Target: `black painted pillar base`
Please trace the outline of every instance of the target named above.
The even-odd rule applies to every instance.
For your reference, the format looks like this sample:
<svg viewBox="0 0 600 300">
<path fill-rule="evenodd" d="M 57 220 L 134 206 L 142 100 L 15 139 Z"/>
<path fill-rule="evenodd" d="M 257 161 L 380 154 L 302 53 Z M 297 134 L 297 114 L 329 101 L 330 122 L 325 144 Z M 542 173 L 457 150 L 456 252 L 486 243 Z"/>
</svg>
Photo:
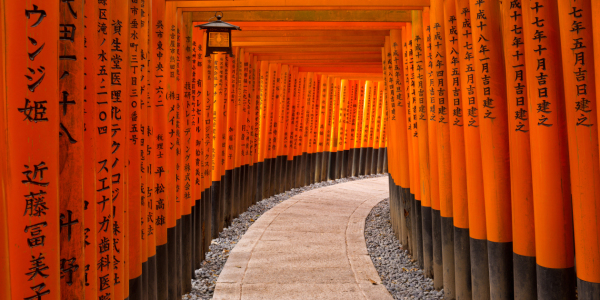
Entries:
<svg viewBox="0 0 600 300">
<path fill-rule="evenodd" d="M 432 209 L 432 235 L 433 257 L 433 270 L 434 288 L 438 290 L 443 288 L 443 258 L 441 240 L 441 215 L 440 210 Z"/>
<path fill-rule="evenodd" d="M 423 270 L 424 276 L 429 278 L 433 278 L 433 248 L 432 225 L 432 208 L 423 206 L 421 209 L 421 216 L 422 224 L 421 222 L 423 245 Z"/>
<path fill-rule="evenodd" d="M 354 168 L 354 149 L 347 150 L 348 152 L 347 171 L 347 177 L 351 177 L 355 176 L 354 173 L 353 166 Z"/>
<path fill-rule="evenodd" d="M 537 294 L 536 256 L 523 256 L 513 252 L 514 288 L 515 299 L 524 300 L 534 300 L 538 299 Z"/>
<path fill-rule="evenodd" d="M 487 243 L 489 270 L 490 292 L 491 299 L 514 299 L 513 257 L 513 242 L 506 242 L 502 243 L 490 241 L 488 239 Z"/>
<path fill-rule="evenodd" d="M 374 150 L 371 148 L 365 148 L 365 175 L 370 175 L 371 173 L 372 152 Z"/>
<path fill-rule="evenodd" d="M 416 202 L 414 193 L 410 192 L 410 198 L 409 202 L 410 210 L 410 252 L 414 259 L 416 260 L 418 259 L 417 236 L 417 221 Z"/>
<path fill-rule="evenodd" d="M 321 153 L 321 160 L 320 171 L 321 173 L 320 178 L 322 182 L 324 181 L 328 181 L 328 168 L 329 164 L 330 152 L 329 151 L 325 151 Z"/>
<path fill-rule="evenodd" d="M 262 199 L 260 200 L 268 198 L 272 195 L 270 195 L 271 188 L 270 190 L 271 178 L 271 168 L 272 160 L 269 158 L 265 158 L 263 166 L 263 184 Z"/>
<path fill-rule="evenodd" d="M 212 240 L 218 237 L 219 230 L 220 216 L 219 211 L 221 195 L 221 181 L 212 181 L 211 192 L 211 234 L 210 236 Z"/>
<path fill-rule="evenodd" d="M 318 152 L 316 153 L 315 153 L 314 172 L 314 182 L 316 183 L 321 182 L 321 166 L 322 156 L 322 152 Z"/>
<path fill-rule="evenodd" d="M 176 245 L 176 265 L 177 269 L 176 273 L 177 277 L 177 296 L 179 300 L 183 294 L 183 284 L 182 286 L 183 278 L 183 260 L 182 256 L 183 252 L 182 241 L 182 222 L 181 218 L 176 221 L 176 230 L 177 234 Z"/>
<path fill-rule="evenodd" d="M 163 245 L 157 245 L 156 250 L 156 261 L 157 269 L 156 267 L 157 289 L 157 299 L 168 299 L 169 281 L 169 254 L 168 256 L 169 248 L 167 243 Z M 153 257 L 149 257 L 149 262 Z M 169 231 L 167 228 L 167 237 Z M 152 274 L 149 275 L 152 276 Z"/>
<path fill-rule="evenodd" d="M 182 293 L 186 294 L 190 293 L 192 289 L 191 278 L 193 270 L 192 269 L 192 241 L 193 237 L 192 232 L 192 217 L 189 213 L 188 215 L 182 215 L 181 220 L 181 259 L 180 264 L 182 268 L 181 275 L 181 279 Z"/>
<path fill-rule="evenodd" d="M 274 195 L 278 194 L 279 186 L 279 179 L 278 181 L 279 175 L 279 168 L 280 170 L 279 164 L 280 160 L 277 156 L 273 158 L 272 159 L 271 165 L 270 184 L 270 193 L 269 191 L 270 196 L 274 196 Z"/>
<path fill-rule="evenodd" d="M 383 148 L 383 153 L 382 168 L 382 172 L 384 173 L 388 173 L 388 155 L 387 148 Z"/>
<path fill-rule="evenodd" d="M 410 217 L 411 211 L 407 201 L 410 199 L 410 194 L 408 188 L 403 188 L 399 186 L 399 202 L 401 229 L 401 236 L 400 240 L 403 246 L 403 249 L 409 249 L 409 242 L 410 228 L 409 223 L 410 225 Z"/>
<path fill-rule="evenodd" d="M 456 299 L 472 299 L 471 265 L 470 250 L 470 245 L 469 228 L 464 228 L 454 227 L 454 242 L 455 264 L 455 275 L 456 295 Z"/>
<path fill-rule="evenodd" d="M 481 299 L 483 300 L 490 299 L 490 292 L 489 269 L 488 259 L 487 240 L 482 240 L 470 238 L 471 271 L 471 276 L 473 299 Z"/>
<path fill-rule="evenodd" d="M 287 163 L 286 170 L 286 174 L 287 172 L 286 179 L 286 191 L 290 191 L 293 187 L 294 189 L 294 172 L 295 174 L 294 165 L 294 161 L 292 160 L 286 159 L 286 165 Z"/>
<path fill-rule="evenodd" d="M 195 270 L 201 268 L 201 263 L 203 259 L 203 254 L 204 238 L 202 228 L 202 218 L 203 214 L 202 209 L 203 209 L 202 204 L 202 200 L 205 196 L 204 190 L 201 194 L 201 199 L 195 200 L 195 220 L 194 229 L 195 227 L 194 233 L 195 237 L 194 242 L 195 240 L 194 253 L 194 264 L 193 269 Z"/>
<path fill-rule="evenodd" d="M 180 281 L 178 281 L 178 275 L 179 271 L 177 263 L 177 246 L 178 238 L 177 233 L 178 229 L 176 224 L 176 226 L 171 228 L 167 228 L 167 255 L 168 253 L 167 262 L 167 269 L 168 295 L 168 299 L 178 299 L 178 286 L 180 286 Z"/>
<path fill-rule="evenodd" d="M 347 150 L 344 150 L 340 151 L 342 157 L 341 160 L 341 165 L 340 178 L 345 178 L 349 175 L 347 175 L 348 171 L 347 172 L 348 160 L 348 154 Z"/>
<path fill-rule="evenodd" d="M 146 277 L 146 282 L 147 284 L 148 273 L 147 266 L 147 262 L 142 262 L 142 273 L 139 277 L 129 279 L 129 299 L 136 300 L 147 299 L 147 294 L 143 295 L 143 288 L 148 287 L 144 283 L 143 277 Z M 147 289 L 146 292 L 147 293 Z"/>
<path fill-rule="evenodd" d="M 329 156 L 328 175 L 328 180 L 335 180 L 336 167 L 337 157 L 337 152 L 330 152 Z"/>
<path fill-rule="evenodd" d="M 230 224 L 238 216 L 240 211 L 242 210 L 241 203 L 240 199 L 241 199 L 243 189 L 243 185 L 241 179 L 241 173 L 243 169 L 243 166 L 240 166 L 233 169 L 232 172 L 231 200 L 230 205 L 231 205 Z"/>
<path fill-rule="evenodd" d="M 352 150 L 351 148 L 352 154 L 352 176 L 355 177 L 359 175 L 360 175 L 359 170 L 360 153 L 360 149 L 358 148 L 353 148 Z"/>
<path fill-rule="evenodd" d="M 223 228 L 219 227 L 219 232 L 230 225 L 232 221 L 232 200 L 233 178 L 233 170 L 226 170 L 221 182 L 222 186 L 223 200 L 223 209 L 221 215 L 223 222 Z"/>
<path fill-rule="evenodd" d="M 378 173 L 377 170 L 379 153 L 379 149 L 377 148 L 373 148 L 372 152 L 371 163 L 371 169 L 370 173 L 372 174 L 376 174 Z"/>
<path fill-rule="evenodd" d="M 143 293 L 146 295 L 148 300 L 158 300 L 158 288 L 159 286 L 157 276 L 158 271 L 157 268 L 157 255 L 149 257 L 147 262 L 148 268 L 147 266 L 148 272 L 148 279 L 147 284 L 144 288 L 148 291 Z M 166 281 L 164 285 L 166 289 Z"/>
<path fill-rule="evenodd" d="M 600 283 L 596 283 L 583 280 L 578 278 L 577 280 L 578 292 L 578 298 L 584 300 L 582 299 L 589 300 L 596 300 L 600 299 Z"/>
<path fill-rule="evenodd" d="M 547 299 L 551 300 L 566 299 L 575 299 L 576 291 L 576 282 L 575 267 L 559 269 L 548 268 L 538 265 L 536 266 L 537 280 L 537 289 L 538 299 Z M 588 293 L 587 286 L 583 286 L 583 292 Z M 581 296 L 580 294 L 579 299 L 587 299 Z"/>
<path fill-rule="evenodd" d="M 340 179 L 341 175 L 343 152 L 341 151 L 336 151 L 335 159 L 336 157 L 335 164 L 335 180 Z"/>
<path fill-rule="evenodd" d="M 415 225 L 415 229 L 416 237 L 415 235 L 416 249 L 416 255 L 419 267 L 424 270 L 424 257 L 423 230 L 422 226 L 423 222 L 422 217 L 422 211 L 421 200 L 415 199 L 414 204 L 415 218 L 416 216 Z"/>
<path fill-rule="evenodd" d="M 440 224 L 441 222 L 441 242 L 443 262 L 443 277 L 444 299 L 456 299 L 455 270 L 454 238 L 454 233 L 453 218 L 449 217 L 441 217 Z"/>
<path fill-rule="evenodd" d="M 225 184 L 224 186 L 225 178 L 225 174 L 222 174 L 220 180 L 219 192 L 218 205 L 218 221 L 217 225 L 218 225 L 217 235 L 218 237 L 218 233 L 223 231 L 225 223 L 225 217 L 224 219 L 225 214 L 226 206 L 225 208 L 226 203 Z"/>
<path fill-rule="evenodd" d="M 205 255 L 208 251 L 212 238 L 211 239 L 212 231 L 212 187 L 208 187 L 205 191 L 205 197 L 203 201 L 203 227 L 202 231 L 203 235 L 203 260 Z"/>
<path fill-rule="evenodd" d="M 254 188 L 256 192 L 255 193 L 254 203 L 261 201 L 263 197 L 263 170 L 264 162 L 257 162 L 255 165 L 256 170 L 255 177 L 255 183 Z"/>
</svg>

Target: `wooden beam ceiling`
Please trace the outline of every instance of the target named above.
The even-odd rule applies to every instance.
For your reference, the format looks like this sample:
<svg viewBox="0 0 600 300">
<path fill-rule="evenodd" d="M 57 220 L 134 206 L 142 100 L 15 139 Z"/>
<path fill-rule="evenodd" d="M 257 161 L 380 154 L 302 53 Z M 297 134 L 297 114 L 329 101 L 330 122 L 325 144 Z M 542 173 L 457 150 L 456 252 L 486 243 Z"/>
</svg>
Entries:
<svg viewBox="0 0 600 300">
<path fill-rule="evenodd" d="M 301 72 L 312 72 L 351 79 L 383 80 L 381 58 L 381 50 L 391 29 L 400 29 L 411 20 L 410 9 L 419 9 L 430 1 L 401 1 L 402 8 L 394 1 L 371 0 L 366 7 L 362 1 L 346 0 L 341 1 L 335 0 L 324 1 L 306 0 L 302 1 L 290 0 L 242 0 L 240 1 L 174 1 L 175 5 L 184 11 L 184 15 L 196 25 L 206 23 L 214 14 L 215 10 L 224 11 L 223 20 L 241 27 L 242 31 L 232 31 L 232 43 L 234 47 L 242 47 L 244 51 L 261 61 L 284 64 L 297 68 Z M 321 5 L 318 1 L 323 2 L 329 6 Z"/>
<path fill-rule="evenodd" d="M 169 2 L 174 2 L 176 7 L 191 10 L 239 9 L 252 10 L 288 10 L 311 9 L 335 9 L 339 10 L 348 9 L 419 9 L 430 6 L 430 0 L 371 0 L 367 1 L 361 0 L 281 0 L 215 0 L 211 1 L 201 0 L 166 0 Z"/>
<path fill-rule="evenodd" d="M 223 10 L 223 20 L 229 22 L 262 21 L 274 22 L 278 21 L 295 22 L 368 22 L 376 20 L 380 22 L 411 22 L 411 11 L 407 10 L 305 10 L 283 11 L 239 11 Z M 208 22 L 209 19 L 214 18 L 214 12 L 210 11 L 198 12 L 191 12 L 192 21 L 199 22 Z"/>
</svg>

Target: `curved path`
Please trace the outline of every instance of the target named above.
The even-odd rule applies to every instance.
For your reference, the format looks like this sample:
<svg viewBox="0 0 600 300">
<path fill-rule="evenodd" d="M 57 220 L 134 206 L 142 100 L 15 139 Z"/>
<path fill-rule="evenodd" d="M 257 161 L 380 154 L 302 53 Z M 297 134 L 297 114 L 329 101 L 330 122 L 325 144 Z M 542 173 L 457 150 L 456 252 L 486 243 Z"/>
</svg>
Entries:
<svg viewBox="0 0 600 300">
<path fill-rule="evenodd" d="M 249 229 L 231 252 L 225 266 L 218 279 L 213 299 L 393 299 L 384 286 L 383 286 L 367 252 L 364 236 L 365 220 L 373 206 L 388 196 L 389 178 L 384 177 L 354 181 L 312 190 L 293 197 L 279 204 L 260 217 Z"/>
</svg>

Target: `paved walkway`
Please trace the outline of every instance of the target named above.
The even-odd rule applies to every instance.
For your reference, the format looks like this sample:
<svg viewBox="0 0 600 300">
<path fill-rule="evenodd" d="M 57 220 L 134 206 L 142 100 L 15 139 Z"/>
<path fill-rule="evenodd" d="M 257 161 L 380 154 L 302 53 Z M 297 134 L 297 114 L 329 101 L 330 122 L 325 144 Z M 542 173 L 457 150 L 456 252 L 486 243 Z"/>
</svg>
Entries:
<svg viewBox="0 0 600 300">
<path fill-rule="evenodd" d="M 217 281 L 214 299 L 393 299 L 384 286 L 383 286 L 367 252 L 364 236 L 365 219 L 373 207 L 383 199 L 389 197 L 388 186 L 388 176 L 345 183 L 308 191 L 283 202 L 267 212 L 254 223 L 231 252 L 226 264 Z"/>
</svg>

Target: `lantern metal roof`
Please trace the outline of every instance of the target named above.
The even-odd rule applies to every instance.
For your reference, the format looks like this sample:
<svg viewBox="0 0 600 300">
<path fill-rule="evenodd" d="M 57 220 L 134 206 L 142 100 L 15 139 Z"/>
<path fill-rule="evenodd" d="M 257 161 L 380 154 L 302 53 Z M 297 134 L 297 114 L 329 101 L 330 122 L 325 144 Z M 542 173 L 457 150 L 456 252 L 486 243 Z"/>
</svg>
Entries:
<svg viewBox="0 0 600 300">
<path fill-rule="evenodd" d="M 217 14 L 218 12 L 214 14 L 217 19 L 218 20 L 207 23 L 199 25 L 195 25 L 195 27 L 198 27 L 202 29 L 216 29 L 216 28 L 221 29 L 240 30 L 241 32 L 241 28 L 239 27 L 223 21 L 221 21 L 222 16 L 223 18 L 223 13 L 221 12 L 220 11 L 221 15 Z"/>
</svg>

